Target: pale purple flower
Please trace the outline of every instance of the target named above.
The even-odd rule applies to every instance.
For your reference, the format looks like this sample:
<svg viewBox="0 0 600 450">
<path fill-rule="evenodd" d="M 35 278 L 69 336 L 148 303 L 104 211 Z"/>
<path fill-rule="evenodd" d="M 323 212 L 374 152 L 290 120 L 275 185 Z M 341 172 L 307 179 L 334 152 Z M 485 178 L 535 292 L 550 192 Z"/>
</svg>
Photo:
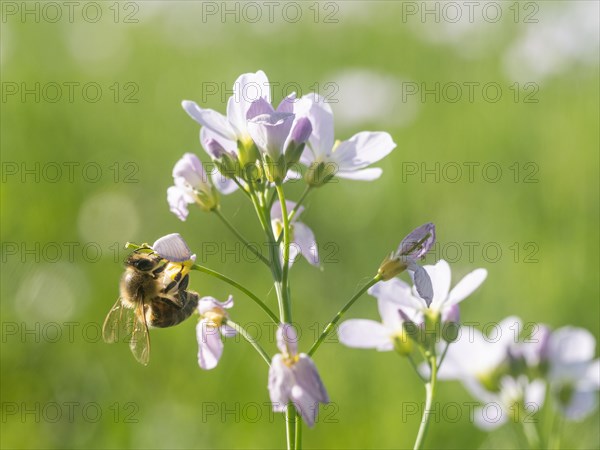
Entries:
<svg viewBox="0 0 600 450">
<path fill-rule="evenodd" d="M 246 73 L 239 76 L 233 85 L 233 94 L 228 100 L 226 117 L 211 109 L 202 108 L 192 101 L 186 100 L 182 102 L 183 108 L 191 117 L 205 128 L 201 140 L 203 145 L 211 139 L 217 141 L 225 151 L 237 154 L 238 142 L 245 146 L 252 142 L 247 127 L 248 112 L 253 102 L 261 98 L 270 103 L 270 91 L 268 79 L 262 70 L 255 73 Z M 214 156 L 214 150 L 204 147 L 211 156 Z"/>
<path fill-rule="evenodd" d="M 461 279 L 452 290 L 450 290 L 451 280 L 451 270 L 449 264 L 443 259 L 438 261 L 435 265 L 426 265 L 423 268 L 431 282 L 433 296 L 429 302 L 421 296 L 418 291 L 418 287 L 416 283 L 409 295 L 398 295 L 390 300 L 394 299 L 397 304 L 401 305 L 404 311 L 409 310 L 419 311 L 422 314 L 432 313 L 440 317 L 442 323 L 452 322 L 457 323 L 459 320 L 459 313 L 458 304 L 474 292 L 483 282 L 487 276 L 487 270 L 480 268 L 471 272 Z M 405 287 L 402 292 L 406 293 Z M 417 277 L 415 274 L 415 281 Z"/>
<path fill-rule="evenodd" d="M 171 210 L 180 220 L 185 221 L 189 213 L 188 204 L 197 204 L 205 210 L 211 210 L 218 206 L 218 197 L 212 182 L 208 177 L 200 161 L 197 156 L 191 153 L 185 153 L 181 159 L 175 164 L 172 174 L 174 179 L 174 186 L 169 187 L 167 191 L 167 199 Z"/>
<path fill-rule="evenodd" d="M 408 352 L 412 345 L 403 327 L 403 321 L 399 312 L 400 306 L 394 301 L 389 301 L 399 293 L 403 295 L 411 295 L 409 286 L 396 278 L 386 283 L 378 283 L 369 290 L 370 294 L 377 297 L 378 309 L 382 322 L 365 319 L 352 319 L 345 321 L 339 326 L 338 335 L 341 343 L 349 347 L 357 348 L 374 349 L 381 351 L 390 351 L 395 349 L 401 352 Z M 415 322 L 420 319 L 414 316 L 408 318 Z"/>
<path fill-rule="evenodd" d="M 600 387 L 600 359 L 594 359 L 596 342 L 592 334 L 585 329 L 573 327 L 563 327 L 556 330 L 550 335 L 547 352 L 549 367 L 548 377 L 550 381 L 551 390 L 555 398 L 555 403 L 561 412 L 567 419 L 579 421 L 585 418 L 597 408 L 598 402 L 598 391 Z"/>
<path fill-rule="evenodd" d="M 294 263 L 300 253 L 311 265 L 318 266 L 319 262 L 318 248 L 313 231 L 308 226 L 297 220 L 304 210 L 304 207 L 300 206 L 297 210 L 290 224 L 290 232 L 291 236 L 290 249 L 290 266 Z M 274 234 L 276 238 L 283 232 L 283 221 L 280 201 L 276 200 L 271 209 L 271 221 Z M 297 204 L 292 201 L 286 200 L 286 204 L 288 215 Z"/>
<path fill-rule="evenodd" d="M 493 330 L 487 337 L 478 330 L 473 328 L 462 329 L 458 339 L 449 348 L 438 373 L 439 380 L 459 380 L 472 395 L 485 404 L 474 410 L 475 423 L 480 429 L 489 430 L 502 426 L 511 416 L 515 403 L 525 404 L 531 410 L 539 410 L 545 401 L 545 382 L 540 379 L 529 380 L 525 375 L 510 376 L 509 355 L 518 338 L 518 330 L 522 329 L 522 321 L 516 317 L 509 317 L 492 327 L 487 327 Z"/>
<path fill-rule="evenodd" d="M 378 272 L 382 280 L 386 281 L 394 277 L 405 270 L 408 270 L 411 274 L 416 288 L 421 298 L 425 299 L 428 306 L 433 297 L 433 288 L 428 273 L 416 262 L 421 258 L 430 250 L 435 241 L 435 225 L 432 223 L 427 223 L 412 231 L 402 240 L 397 250 L 388 257 L 381 265 Z"/>
<path fill-rule="evenodd" d="M 271 161 L 278 161 L 283 154 L 293 151 L 307 141 L 312 131 L 312 125 L 308 118 L 304 117 L 297 118 L 293 112 L 293 107 L 295 100 L 295 93 L 293 93 L 282 100 L 276 110 L 264 99 L 259 99 L 255 101 L 248 111 L 248 131 L 260 151 L 270 157 Z"/>
<path fill-rule="evenodd" d="M 220 302 L 214 298 L 208 296 L 200 299 L 198 303 L 198 311 L 201 318 L 197 325 L 196 330 L 198 345 L 198 362 L 200 367 L 205 370 L 209 370 L 216 367 L 222 354 L 223 348 L 223 337 L 230 337 L 235 335 L 236 331 L 225 323 L 228 316 L 226 309 L 233 307 L 233 297 L 231 296 L 224 302 Z"/>
<path fill-rule="evenodd" d="M 382 172 L 381 168 L 366 168 L 371 164 L 380 160 L 389 154 L 396 146 L 389 134 L 385 132 L 361 132 L 344 141 L 335 141 L 333 115 L 332 110 L 324 97 L 314 93 L 302 97 L 294 107 L 294 111 L 298 117 L 307 117 L 312 125 L 312 133 L 307 145 L 307 149 L 303 153 L 300 161 L 308 167 L 321 163 L 334 166 L 335 175 L 341 178 L 370 181 L 379 178 Z"/>
<path fill-rule="evenodd" d="M 192 254 L 187 244 L 180 234 L 176 233 L 172 233 L 157 239 L 151 247 L 160 257 L 169 261 L 181 263 L 189 261 L 194 262 L 196 258 L 196 254 Z"/>
<path fill-rule="evenodd" d="M 277 331 L 277 344 L 280 352 L 273 357 L 269 371 L 268 387 L 274 412 L 284 412 L 288 404 L 292 403 L 298 412 L 309 427 L 313 426 L 317 416 L 319 403 L 329 404 L 329 398 L 315 365 L 311 358 L 306 353 L 297 353 L 297 333 L 291 324 L 281 324 Z"/>
</svg>

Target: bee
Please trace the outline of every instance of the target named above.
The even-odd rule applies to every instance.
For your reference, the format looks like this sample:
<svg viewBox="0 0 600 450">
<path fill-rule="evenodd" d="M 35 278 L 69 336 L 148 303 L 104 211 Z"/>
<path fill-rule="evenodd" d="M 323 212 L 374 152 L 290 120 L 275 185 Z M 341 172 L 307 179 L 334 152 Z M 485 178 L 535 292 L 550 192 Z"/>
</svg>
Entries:
<svg viewBox="0 0 600 450">
<path fill-rule="evenodd" d="M 106 317 L 103 327 L 103 340 L 108 343 L 118 342 L 120 336 L 131 336 L 129 346 L 136 360 L 144 365 L 148 365 L 150 348 L 149 327 L 165 328 L 177 325 L 189 317 L 196 309 L 199 298 L 197 293 L 187 290 L 189 278 L 184 265 L 167 261 L 149 248 L 140 248 L 132 253 L 125 261 L 125 270 L 120 282 L 120 296 Z"/>
</svg>

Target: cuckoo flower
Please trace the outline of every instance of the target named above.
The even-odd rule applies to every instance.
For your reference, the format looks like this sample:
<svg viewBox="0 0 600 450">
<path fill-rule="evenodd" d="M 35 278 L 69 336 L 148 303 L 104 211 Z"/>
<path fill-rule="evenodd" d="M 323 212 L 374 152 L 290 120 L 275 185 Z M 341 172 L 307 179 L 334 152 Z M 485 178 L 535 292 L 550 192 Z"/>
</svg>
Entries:
<svg viewBox="0 0 600 450">
<path fill-rule="evenodd" d="M 173 170 L 174 186 L 169 187 L 167 191 L 167 199 L 171 210 L 180 220 L 185 221 L 189 213 L 188 204 L 197 204 L 204 210 L 209 211 L 218 207 L 218 196 L 214 186 L 208 177 L 200 161 L 197 156 L 191 153 L 186 153 L 175 165 Z"/>
<path fill-rule="evenodd" d="M 590 414 L 596 409 L 598 402 L 597 397 L 600 386 L 600 359 L 594 359 L 596 342 L 592 334 L 585 329 L 572 327 L 563 327 L 556 330 L 550 335 L 547 352 L 549 368 L 548 377 L 550 381 L 551 390 L 554 395 L 558 408 L 565 417 L 570 420 L 581 420 Z"/>
<path fill-rule="evenodd" d="M 353 319 L 343 322 L 339 327 L 338 333 L 340 341 L 348 347 L 361 348 L 372 348 L 382 351 L 396 350 L 399 354 L 409 354 L 412 349 L 412 343 L 405 331 L 398 304 L 394 301 L 390 301 L 390 297 L 394 299 L 399 295 L 411 296 L 410 287 L 397 278 L 391 280 L 387 283 L 378 283 L 369 289 L 369 293 L 378 299 L 378 308 L 382 323 L 366 319 Z M 417 321 L 417 317 L 410 317 L 412 321 Z"/>
<path fill-rule="evenodd" d="M 451 278 L 451 271 L 450 267 L 444 259 L 438 261 L 435 265 L 427 265 L 423 267 L 432 283 L 433 296 L 429 302 L 419 294 L 416 282 L 411 295 L 397 295 L 396 302 L 402 305 L 403 310 L 411 309 L 440 318 L 442 323 L 453 322 L 457 323 L 459 320 L 459 309 L 458 304 L 474 292 L 483 282 L 487 276 L 487 271 L 484 269 L 477 269 L 471 272 L 461 279 L 452 290 L 450 290 Z"/>
<path fill-rule="evenodd" d="M 305 224 L 297 220 L 304 210 L 304 207 L 300 206 L 290 223 L 290 232 L 291 236 L 290 249 L 290 266 L 294 262 L 300 253 L 311 264 L 315 266 L 319 266 L 319 259 L 318 250 L 313 231 Z M 271 218 L 273 231 L 276 238 L 283 232 L 283 221 L 280 201 L 275 201 L 271 209 Z M 295 208 L 296 203 L 288 200 L 286 200 L 287 211 L 290 212 Z"/>
<path fill-rule="evenodd" d="M 319 403 L 328 404 L 329 398 L 315 365 L 311 358 L 304 353 L 297 354 L 297 335 L 295 329 L 290 324 L 281 324 L 277 331 L 277 344 L 280 352 L 273 357 L 269 372 L 268 388 L 274 412 L 284 412 L 288 403 L 292 403 L 307 425 L 312 427 L 316 419 Z"/>
<path fill-rule="evenodd" d="M 201 317 L 196 329 L 197 339 L 199 347 L 198 354 L 198 362 L 200 367 L 205 370 L 209 370 L 215 368 L 222 354 L 223 348 L 223 344 L 222 337 L 229 337 L 236 334 L 235 330 L 225 324 L 228 317 L 226 309 L 230 309 L 233 305 L 233 297 L 231 296 L 224 302 L 220 302 L 214 298 L 208 296 L 200 299 L 198 305 L 198 311 Z"/>
<path fill-rule="evenodd" d="M 325 98 L 316 94 L 312 93 L 302 97 L 294 107 L 294 111 L 298 117 L 307 117 L 311 122 L 313 131 L 308 143 L 308 149 L 304 151 L 300 161 L 311 169 L 307 172 L 307 182 L 312 185 L 319 186 L 325 183 L 334 176 L 350 179 L 370 181 L 379 178 L 382 172 L 381 168 L 366 168 L 371 164 L 380 160 L 390 153 L 396 146 L 389 134 L 385 132 L 361 132 L 356 134 L 349 139 L 341 142 L 334 140 L 334 130 L 333 113 Z"/>
<path fill-rule="evenodd" d="M 487 327 L 494 330 L 488 337 L 476 329 L 463 330 L 460 336 L 450 347 L 438 374 L 440 379 L 453 380 L 460 380 L 472 395 L 486 404 L 482 407 L 475 410 L 475 424 L 482 429 L 493 429 L 505 423 L 514 411 L 514 404 L 534 404 L 537 410 L 544 402 L 545 384 L 541 379 L 531 380 L 524 375 L 511 376 L 509 355 L 517 339 L 514 331 L 522 328 L 521 320 L 516 317 L 509 317 L 492 327 Z"/>
<path fill-rule="evenodd" d="M 415 229 L 404 238 L 395 252 L 394 252 L 383 261 L 378 271 L 380 276 L 383 281 L 387 281 L 406 270 L 412 273 L 416 289 L 421 297 L 429 304 L 433 296 L 433 290 L 428 273 L 422 267 L 417 264 L 417 260 L 423 257 L 431 248 L 435 241 L 435 225 L 432 223 L 427 223 Z"/>
<path fill-rule="evenodd" d="M 223 152 L 237 154 L 239 142 L 242 147 L 248 147 L 252 144 L 252 140 L 248 132 L 247 125 L 248 112 L 253 102 L 260 98 L 270 102 L 270 90 L 268 80 L 264 72 L 259 70 L 255 73 L 246 73 L 239 76 L 233 87 L 233 94 L 228 100 L 226 116 L 211 109 L 202 108 L 192 101 L 184 100 L 181 107 L 196 121 L 205 128 L 201 141 L 209 155 L 213 158 L 220 157 L 219 152 L 215 153 L 215 149 L 205 146 L 211 139 L 219 143 Z"/>
<path fill-rule="evenodd" d="M 262 154 L 267 178 L 271 181 L 279 183 L 285 178 L 289 165 L 297 162 L 312 131 L 312 126 L 309 120 L 305 117 L 296 118 L 292 111 L 295 98 L 295 92 L 281 101 L 276 111 L 263 97 L 253 103 L 248 112 L 248 130 L 256 145 Z"/>
</svg>

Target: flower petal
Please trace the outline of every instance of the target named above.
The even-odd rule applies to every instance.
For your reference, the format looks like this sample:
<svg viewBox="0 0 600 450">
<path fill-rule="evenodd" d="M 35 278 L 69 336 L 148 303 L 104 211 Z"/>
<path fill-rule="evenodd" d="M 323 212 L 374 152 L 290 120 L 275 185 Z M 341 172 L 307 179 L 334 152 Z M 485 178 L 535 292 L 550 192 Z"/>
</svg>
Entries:
<svg viewBox="0 0 600 450">
<path fill-rule="evenodd" d="M 296 222 L 294 225 L 294 243 L 298 246 L 301 253 L 312 266 L 319 266 L 320 262 L 318 253 L 318 249 L 314 234 L 308 226 L 300 222 Z"/>
<path fill-rule="evenodd" d="M 247 115 L 252 103 L 261 98 L 270 104 L 270 87 L 267 77 L 263 71 L 260 70 L 255 73 L 246 73 L 239 76 L 234 83 L 233 88 L 233 95 L 229 98 L 227 106 L 227 117 L 235 129 L 237 136 L 243 139 L 247 132 Z"/>
<path fill-rule="evenodd" d="M 414 285 L 417 292 L 420 297 L 425 300 L 428 307 L 431 305 L 434 294 L 432 283 L 427 271 L 410 259 L 408 267 L 408 271 L 412 271 L 412 277 L 414 281 Z"/>
<path fill-rule="evenodd" d="M 333 113 L 325 98 L 315 93 L 311 93 L 302 97 L 297 101 L 293 112 L 299 117 L 307 117 L 310 121 L 312 125 L 312 133 L 308 143 L 309 150 L 312 152 L 312 158 L 303 155 L 310 153 L 305 150 L 303 153 L 302 162 L 305 163 L 309 160 L 322 160 L 330 154 L 332 150 L 334 142 L 334 132 Z"/>
<path fill-rule="evenodd" d="M 176 262 L 182 262 L 190 260 L 193 256 L 187 244 L 183 239 L 180 234 L 176 233 L 170 234 L 160 238 L 152 245 L 152 249 L 156 252 L 163 258 L 169 261 Z"/>
<path fill-rule="evenodd" d="M 297 350 L 298 336 L 296 330 L 294 326 L 288 323 L 280 324 L 277 330 L 276 335 L 277 346 L 281 353 L 283 353 L 293 357 L 297 354 Z"/>
<path fill-rule="evenodd" d="M 439 310 L 444 305 L 447 298 L 451 282 L 451 268 L 445 260 L 441 259 L 434 265 L 426 265 L 424 268 L 430 278 L 433 290 L 433 298 L 431 303 L 431 307 Z"/>
<path fill-rule="evenodd" d="M 215 167 L 214 171 L 212 175 L 212 181 L 215 187 L 218 191 L 224 195 L 228 195 L 238 190 L 238 186 L 232 178 L 226 177 L 220 172 L 218 168 Z"/>
<path fill-rule="evenodd" d="M 198 353 L 198 362 L 201 368 L 205 370 L 209 370 L 216 367 L 223 351 L 223 342 L 222 342 L 219 328 L 209 321 L 205 319 L 201 319 L 196 328 L 199 348 Z"/>
<path fill-rule="evenodd" d="M 337 162 L 341 171 L 362 169 L 375 162 L 379 161 L 390 153 L 396 146 L 389 134 L 385 132 L 360 132 L 351 137 L 350 139 L 342 142 L 336 147 L 332 154 L 333 160 Z"/>
<path fill-rule="evenodd" d="M 294 377 L 290 368 L 285 364 L 283 356 L 280 354 L 276 354 L 272 359 L 271 365 L 269 369 L 268 380 L 268 388 L 273 410 L 276 412 L 284 412 L 291 396 L 291 391 L 294 385 Z"/>
<path fill-rule="evenodd" d="M 508 414 L 498 402 L 491 402 L 480 408 L 475 409 L 474 414 L 474 422 L 477 427 L 485 431 L 490 431 L 498 428 L 506 423 Z"/>
<path fill-rule="evenodd" d="M 588 361 L 594 357 L 596 344 L 594 336 L 586 329 L 568 326 L 556 330 L 551 334 L 549 344 L 549 356 L 555 364 L 569 364 Z"/>
<path fill-rule="evenodd" d="M 377 179 L 383 174 L 383 170 L 379 168 L 368 168 L 364 169 L 350 171 L 338 170 L 335 175 L 340 178 L 362 181 L 372 181 Z"/>
<path fill-rule="evenodd" d="M 237 158 L 237 141 L 225 138 L 208 127 L 202 127 L 200 130 L 200 142 L 207 154 L 213 159 L 217 159 L 221 156 L 220 152 L 215 153 L 212 147 L 209 143 L 212 141 L 216 141 L 222 148 L 234 158 Z"/>
<path fill-rule="evenodd" d="M 428 252 L 435 242 L 435 225 L 432 223 L 427 223 L 418 227 L 409 233 L 401 242 L 397 250 L 398 255 L 411 256 L 415 259 L 418 259 L 422 257 Z M 416 245 L 423 240 L 423 243 L 419 246 Z"/>
<path fill-rule="evenodd" d="M 362 348 L 366 349 L 373 348 L 382 351 L 389 351 L 393 349 L 390 330 L 380 323 L 371 320 L 363 319 L 351 319 L 343 322 L 339 327 L 338 334 L 341 343 L 349 347 L 356 348 Z"/>
<path fill-rule="evenodd" d="M 176 186 L 172 186 L 167 189 L 167 199 L 170 209 L 181 221 L 185 221 L 189 213 L 188 206 L 189 203 L 186 199 L 185 192 Z"/>
<path fill-rule="evenodd" d="M 211 109 L 204 109 L 200 107 L 193 101 L 183 100 L 182 105 L 187 114 L 203 126 L 210 128 L 212 131 L 226 139 L 236 141 L 237 137 L 235 132 L 227 118 L 221 114 Z"/>
<path fill-rule="evenodd" d="M 313 398 L 322 403 L 329 403 L 329 396 L 324 386 L 315 364 L 311 358 L 306 353 L 300 353 L 298 360 L 293 366 L 292 369 L 295 375 L 296 383 L 308 392 Z"/>
<path fill-rule="evenodd" d="M 474 292 L 485 280 L 487 276 L 487 270 L 481 268 L 473 271 L 462 278 L 450 292 L 444 305 L 453 305 L 459 303 Z"/>
</svg>

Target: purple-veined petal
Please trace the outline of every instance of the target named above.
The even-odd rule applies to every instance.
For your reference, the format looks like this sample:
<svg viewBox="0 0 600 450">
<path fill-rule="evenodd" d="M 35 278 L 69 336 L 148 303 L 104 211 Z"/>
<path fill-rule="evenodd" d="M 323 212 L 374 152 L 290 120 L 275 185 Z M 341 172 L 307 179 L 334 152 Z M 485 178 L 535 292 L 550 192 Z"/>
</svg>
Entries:
<svg viewBox="0 0 600 450">
<path fill-rule="evenodd" d="M 269 369 L 268 380 L 268 388 L 273 411 L 278 412 L 284 412 L 291 397 L 291 391 L 294 385 L 294 377 L 290 368 L 285 364 L 283 356 L 280 354 L 276 354 L 272 359 L 271 365 Z"/>
<path fill-rule="evenodd" d="M 268 80 L 264 72 L 259 70 L 255 73 L 246 73 L 239 76 L 234 83 L 233 88 L 233 95 L 229 98 L 227 106 L 227 117 L 235 129 L 238 138 L 243 139 L 247 132 L 247 116 L 252 103 L 262 98 L 268 103 L 270 103 L 270 88 Z"/>
<path fill-rule="evenodd" d="M 261 152 L 268 154 L 273 161 L 277 161 L 284 151 L 284 145 L 289 134 L 294 120 L 293 114 L 283 113 L 274 113 L 270 114 L 261 114 L 248 121 L 248 132 Z"/>
<path fill-rule="evenodd" d="M 400 255 L 409 255 L 416 259 L 423 257 L 428 252 L 435 242 L 435 225 L 432 223 L 427 223 L 420 226 L 412 231 L 403 239 L 398 248 L 397 253 Z M 415 248 L 416 244 L 423 240 L 425 239 L 422 245 Z"/>
<path fill-rule="evenodd" d="M 336 171 L 336 176 L 340 178 L 362 181 L 372 181 L 378 179 L 383 174 L 383 170 L 379 168 L 367 168 L 353 171 L 342 170 Z"/>
<path fill-rule="evenodd" d="M 462 278 L 450 292 L 445 303 L 447 305 L 453 305 L 459 303 L 474 292 L 485 280 L 487 276 L 487 270 L 479 268 L 473 271 Z"/>
<path fill-rule="evenodd" d="M 293 92 L 287 96 L 283 99 L 282 99 L 280 103 L 276 109 L 277 112 L 286 113 L 294 113 L 294 111 L 295 103 L 299 100 L 296 98 L 296 94 L 297 93 Z"/>
<path fill-rule="evenodd" d="M 226 301 L 222 302 L 211 296 L 207 296 L 203 297 L 199 300 L 197 308 L 200 315 L 202 315 L 216 308 L 221 310 L 228 309 L 232 308 L 234 304 L 233 297 L 231 294 Z"/>
<path fill-rule="evenodd" d="M 172 186 L 167 189 L 167 199 L 170 209 L 181 221 L 185 221 L 189 213 L 188 206 L 189 203 L 186 199 L 185 192 L 176 186 Z"/>
<path fill-rule="evenodd" d="M 303 223 L 297 222 L 294 225 L 294 232 L 293 234 L 294 242 L 298 247 L 300 249 L 301 253 L 310 264 L 314 266 L 319 266 L 320 262 L 318 253 L 318 249 L 314 234 L 310 228 Z"/>
<path fill-rule="evenodd" d="M 196 189 L 203 190 L 207 188 L 209 181 L 201 162 L 195 154 L 191 153 L 185 153 L 176 163 L 171 174 L 175 178 L 182 178 L 192 187 Z"/>
<path fill-rule="evenodd" d="M 300 118 L 295 118 L 292 125 L 288 136 L 282 148 L 287 152 L 289 146 L 293 143 L 297 146 L 305 143 L 309 138 L 312 132 L 312 126 L 310 121 L 305 117 L 298 117 Z"/>
<path fill-rule="evenodd" d="M 426 303 L 428 307 L 430 306 L 434 295 L 432 284 L 431 280 L 426 270 L 420 266 L 413 260 L 409 258 L 408 263 L 408 269 L 411 273 L 417 293 Z"/>
<path fill-rule="evenodd" d="M 329 397 L 313 360 L 306 353 L 301 353 L 296 363 L 293 365 L 292 370 L 295 376 L 296 382 L 299 385 L 309 393 L 313 398 L 322 403 L 329 403 Z"/>
<path fill-rule="evenodd" d="M 333 114 L 331 108 L 324 97 L 314 93 L 310 93 L 302 97 L 297 101 L 293 112 L 299 117 L 307 117 L 310 121 L 312 125 L 312 133 L 308 143 L 310 148 L 316 160 L 321 160 L 331 154 L 334 142 L 334 133 Z M 307 153 L 306 149 L 303 154 Z"/>
<path fill-rule="evenodd" d="M 268 101 L 263 98 L 259 98 L 252 103 L 249 108 L 246 114 L 246 121 L 251 120 L 261 115 L 271 115 L 276 112 Z M 282 111 L 277 111 L 277 113 L 284 114 L 288 115 L 292 113 L 286 113 Z"/>
<path fill-rule="evenodd" d="M 374 348 L 380 351 L 388 351 L 393 350 L 393 343 L 391 339 L 391 331 L 385 326 L 375 321 L 366 319 L 351 319 L 343 322 L 339 327 L 338 334 L 341 343 L 349 347 L 368 349 Z"/>
<path fill-rule="evenodd" d="M 211 109 L 206 109 L 200 108 L 194 101 L 183 100 L 182 105 L 187 114 L 203 126 L 211 129 L 212 131 L 226 139 L 235 141 L 237 139 L 236 134 L 230 123 L 225 116 Z"/>
<path fill-rule="evenodd" d="M 182 262 L 190 260 L 192 256 L 192 253 L 180 234 L 176 233 L 170 234 L 160 238 L 152 245 L 152 249 L 163 258 L 169 261 L 176 262 Z"/>
<path fill-rule="evenodd" d="M 361 169 L 365 168 L 371 164 L 380 160 L 389 154 L 396 146 L 389 134 L 385 132 L 361 132 L 356 134 L 348 140 L 341 142 L 334 150 L 332 156 L 335 161 L 338 162 L 340 171 L 348 171 Z"/>
<path fill-rule="evenodd" d="M 233 158 L 237 158 L 237 141 L 225 138 L 223 136 L 216 133 L 208 127 L 202 127 L 200 131 L 200 141 L 204 149 L 212 159 L 218 159 L 221 155 L 221 151 L 210 141 L 216 141 L 223 150 L 224 150 Z"/>
<path fill-rule="evenodd" d="M 198 362 L 200 367 L 205 370 L 209 370 L 215 368 L 222 354 L 223 348 L 219 327 L 216 326 L 211 322 L 205 319 L 201 319 L 196 328 L 198 344 L 199 345 L 198 356 Z"/>
</svg>

